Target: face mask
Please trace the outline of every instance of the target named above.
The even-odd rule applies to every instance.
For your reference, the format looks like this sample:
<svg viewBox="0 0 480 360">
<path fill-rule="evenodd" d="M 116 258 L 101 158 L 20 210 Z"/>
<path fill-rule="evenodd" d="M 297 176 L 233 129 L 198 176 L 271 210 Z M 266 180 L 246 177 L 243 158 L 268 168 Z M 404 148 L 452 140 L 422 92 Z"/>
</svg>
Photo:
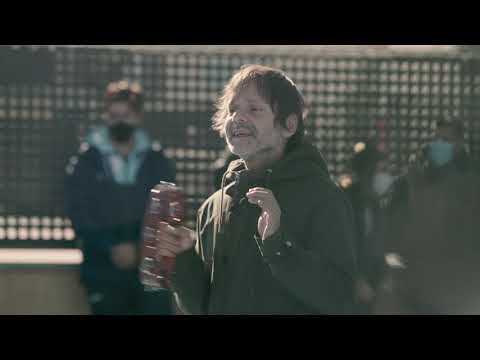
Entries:
<svg viewBox="0 0 480 360">
<path fill-rule="evenodd" d="M 447 164 L 453 160 L 454 156 L 454 145 L 450 143 L 438 140 L 430 144 L 428 151 L 429 157 L 435 167 L 441 167 Z"/>
<path fill-rule="evenodd" d="M 381 196 L 385 195 L 393 183 L 395 179 L 393 176 L 387 173 L 382 172 L 374 175 L 372 185 L 373 190 L 376 195 Z"/>
<path fill-rule="evenodd" d="M 121 143 L 124 143 L 129 141 L 133 135 L 133 134 L 136 129 L 135 127 L 124 122 L 118 122 L 109 127 L 109 131 L 110 135 L 114 141 Z"/>
</svg>

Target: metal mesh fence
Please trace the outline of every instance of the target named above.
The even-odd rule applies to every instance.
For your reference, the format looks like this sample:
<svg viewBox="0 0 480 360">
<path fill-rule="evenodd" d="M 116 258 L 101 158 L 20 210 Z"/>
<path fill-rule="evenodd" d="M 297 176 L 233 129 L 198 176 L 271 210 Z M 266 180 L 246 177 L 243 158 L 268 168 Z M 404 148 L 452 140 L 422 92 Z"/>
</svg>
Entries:
<svg viewBox="0 0 480 360">
<path fill-rule="evenodd" d="M 19 47 L 1 46 L 0 54 L 0 246 L 73 246 L 74 234 L 64 214 L 63 201 L 63 180 L 69 157 L 76 153 L 83 135 L 88 127 L 101 121 L 103 91 L 110 81 L 124 79 L 141 82 L 146 95 L 146 126 L 154 138 L 161 142 L 167 154 L 176 162 L 179 185 L 185 188 L 189 199 L 189 220 L 193 221 L 197 207 L 213 191 L 211 167 L 224 147 L 223 141 L 210 128 L 210 120 L 213 113 L 213 103 L 234 71 L 244 64 L 257 63 L 281 68 L 298 84 L 304 94 L 310 109 L 307 127 L 315 142 L 323 152 L 334 175 L 344 173 L 354 144 L 375 135 L 387 146 L 392 170 L 397 173 L 404 169 L 409 155 L 429 139 L 436 120 L 443 115 L 461 116 L 466 122 L 470 152 L 476 155 L 480 149 L 480 123 L 477 119 L 480 101 L 480 64 L 479 60 L 456 57 L 437 58 L 428 57 L 350 56 L 276 55 L 209 53 L 139 52 L 83 48 Z"/>
</svg>

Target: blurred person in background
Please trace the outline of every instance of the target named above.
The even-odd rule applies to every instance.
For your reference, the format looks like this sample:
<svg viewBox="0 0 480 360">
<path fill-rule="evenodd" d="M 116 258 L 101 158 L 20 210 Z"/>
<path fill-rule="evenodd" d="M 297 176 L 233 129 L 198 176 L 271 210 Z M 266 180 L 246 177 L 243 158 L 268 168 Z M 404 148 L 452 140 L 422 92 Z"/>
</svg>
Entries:
<svg viewBox="0 0 480 360">
<path fill-rule="evenodd" d="M 396 181 L 389 194 L 386 209 L 387 220 L 384 235 L 389 271 L 384 283 L 382 294 L 375 305 L 375 314 L 420 314 L 424 315 L 445 314 L 480 314 L 480 287 L 477 283 L 480 278 L 480 242 L 478 236 L 480 232 L 480 179 L 474 170 L 466 149 L 464 140 L 465 132 L 462 122 L 458 119 L 443 119 L 438 122 L 434 136 L 431 142 L 424 146 L 417 156 L 412 157 L 410 169 L 407 174 Z"/>
<path fill-rule="evenodd" d="M 83 282 L 88 292 L 89 301 L 93 315 L 128 315 L 145 313 L 147 304 L 139 279 L 138 268 L 140 259 L 139 250 L 142 222 L 150 191 L 159 181 L 175 182 L 175 170 L 173 162 L 166 158 L 158 142 L 153 142 L 142 126 L 144 96 L 139 85 L 125 81 L 111 83 L 108 87 L 105 96 L 104 124 L 90 131 L 80 149 L 79 153 L 70 160 L 66 178 L 66 209 L 84 253 L 84 262 L 81 270 Z M 168 294 L 155 300 L 159 304 L 154 311 L 159 314 L 171 314 Z"/>
<path fill-rule="evenodd" d="M 189 314 L 348 314 L 354 312 L 353 282 L 356 276 L 353 215 L 347 198 L 331 179 L 324 159 L 315 147 L 304 140 L 304 100 L 296 85 L 281 71 L 258 65 L 242 67 L 231 79 L 218 103 L 218 110 L 214 118 L 214 127 L 226 140 L 230 150 L 241 159 L 231 163 L 223 178 L 221 188 L 204 203 L 198 213 L 196 232 L 183 227 L 171 227 L 164 223 L 160 228 L 159 247 L 161 256 L 176 257 L 176 268 L 172 281 L 180 307 Z"/>
<path fill-rule="evenodd" d="M 343 177 L 340 184 L 351 201 L 355 216 L 356 233 L 356 250 L 358 257 L 358 270 L 359 276 L 356 282 L 356 295 L 359 306 L 359 314 L 366 315 L 371 313 L 372 307 L 382 275 L 385 269 L 384 251 L 380 234 L 380 228 L 384 223 L 381 202 L 395 178 L 387 171 L 386 156 L 378 151 L 373 141 L 357 143 L 354 147 L 354 152 L 351 162 L 351 168 L 353 175 L 349 177 Z"/>
</svg>

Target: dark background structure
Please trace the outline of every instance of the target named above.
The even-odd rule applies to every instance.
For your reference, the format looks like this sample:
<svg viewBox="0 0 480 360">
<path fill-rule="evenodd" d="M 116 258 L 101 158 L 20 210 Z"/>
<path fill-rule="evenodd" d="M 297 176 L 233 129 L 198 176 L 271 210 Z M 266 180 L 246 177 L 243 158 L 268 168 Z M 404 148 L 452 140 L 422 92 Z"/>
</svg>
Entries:
<svg viewBox="0 0 480 360">
<path fill-rule="evenodd" d="M 224 142 L 209 128 L 214 102 L 232 73 L 244 64 L 257 63 L 277 67 L 285 71 L 301 88 L 309 105 L 308 128 L 310 134 L 327 159 L 333 175 L 339 175 L 346 171 L 347 160 L 356 142 L 375 136 L 387 150 L 393 173 L 403 172 L 409 156 L 428 140 L 436 120 L 442 116 L 460 116 L 467 122 L 469 151 L 476 157 L 480 149 L 480 123 L 478 118 L 480 102 L 480 60 L 463 53 L 435 55 L 400 55 L 390 52 L 338 54 L 334 53 L 262 53 L 206 51 L 182 52 L 165 50 L 156 52 L 97 48 L 41 46 L 15 46 L 3 45 L 0 51 L 0 247 L 75 247 L 74 234 L 63 210 L 63 181 L 69 158 L 76 152 L 87 129 L 101 121 L 103 91 L 110 81 L 126 79 L 140 82 L 146 94 L 146 126 L 177 165 L 178 183 L 187 191 L 190 223 L 194 220 L 196 209 L 213 190 L 211 166 L 224 148 Z"/>
</svg>

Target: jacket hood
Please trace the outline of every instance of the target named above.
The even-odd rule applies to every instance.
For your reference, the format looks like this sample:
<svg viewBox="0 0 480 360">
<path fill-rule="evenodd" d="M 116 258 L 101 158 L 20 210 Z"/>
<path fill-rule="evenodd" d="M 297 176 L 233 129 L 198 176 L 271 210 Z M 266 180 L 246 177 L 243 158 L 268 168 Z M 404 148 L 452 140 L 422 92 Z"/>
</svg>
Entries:
<svg viewBox="0 0 480 360">
<path fill-rule="evenodd" d="M 283 158 L 277 162 L 268 170 L 270 173 L 270 181 L 275 182 L 286 180 L 290 180 L 298 178 L 302 178 L 314 175 L 318 176 L 319 175 L 325 178 L 330 178 L 330 175 L 327 164 L 323 157 L 317 148 L 311 144 L 305 143 L 300 145 L 289 153 Z M 246 169 L 244 160 L 240 159 L 231 163 L 228 169 L 227 174 L 241 171 Z"/>
</svg>

